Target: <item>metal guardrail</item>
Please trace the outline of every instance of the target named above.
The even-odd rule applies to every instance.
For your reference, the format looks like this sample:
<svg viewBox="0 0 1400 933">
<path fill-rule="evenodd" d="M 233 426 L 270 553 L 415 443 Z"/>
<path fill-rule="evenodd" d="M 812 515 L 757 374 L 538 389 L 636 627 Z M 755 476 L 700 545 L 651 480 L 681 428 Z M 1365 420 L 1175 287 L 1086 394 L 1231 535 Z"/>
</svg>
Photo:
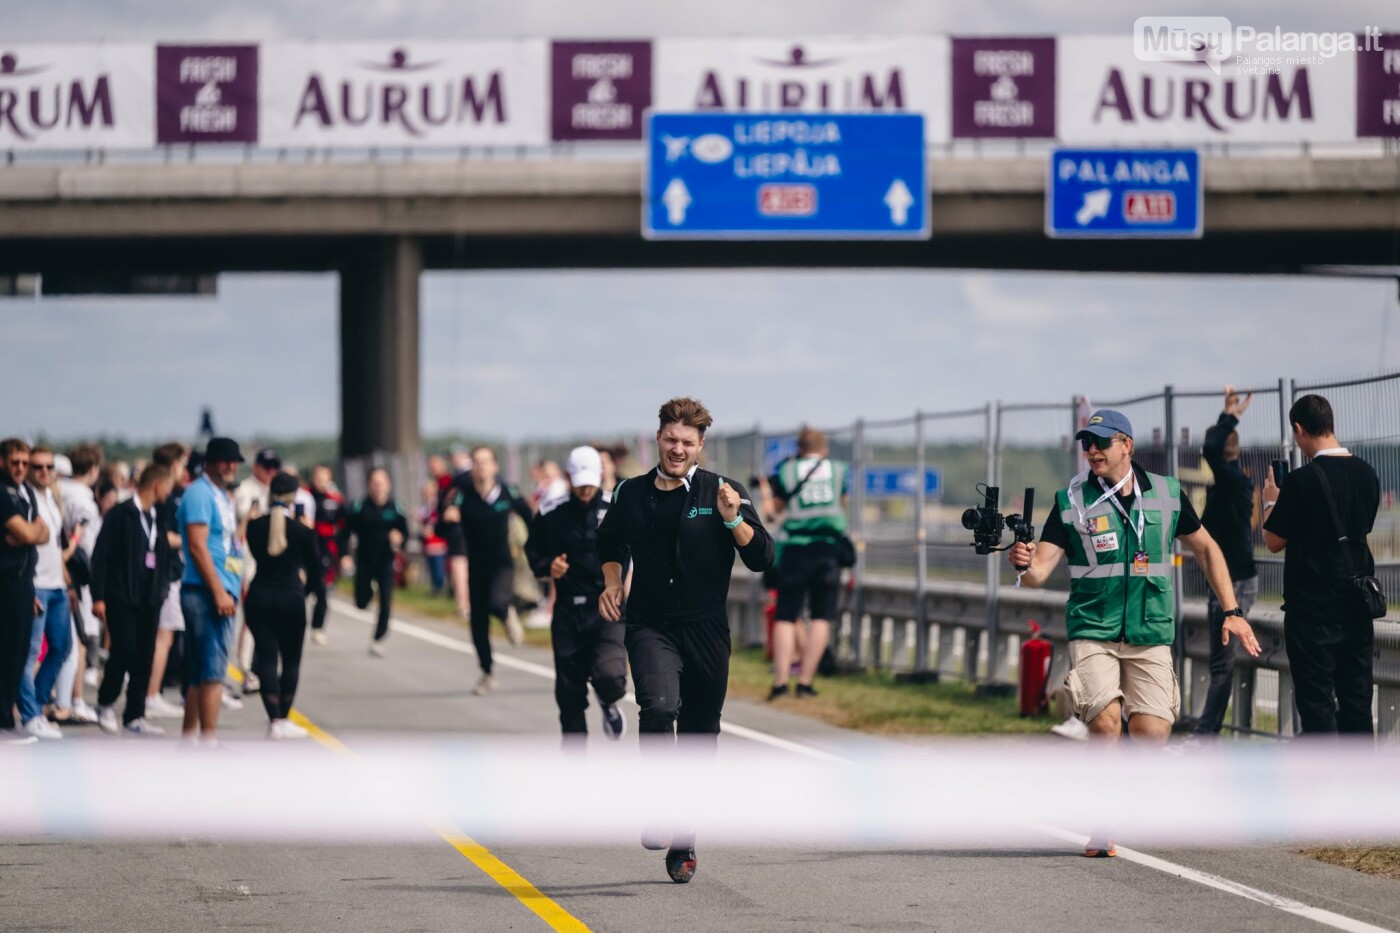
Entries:
<svg viewBox="0 0 1400 933">
<path fill-rule="evenodd" d="M 920 595 L 916 581 L 904 577 L 870 576 L 861 583 L 864 596 L 859 614 L 849 606 L 842 611 L 833 643 L 842 659 L 885 670 L 931 672 L 937 676 L 974 682 L 1013 683 L 1020 642 L 1030 631 L 1029 621 L 1036 621 L 1053 647 L 1050 684 L 1061 684 L 1068 669 L 1064 592 L 1011 588 L 1001 591 L 994 620 L 988 612 L 988 589 L 980 583 L 928 582 Z M 1283 613 L 1272 609 L 1256 609 L 1249 617 L 1263 649 L 1258 659 L 1240 656 L 1235 665 L 1230 725 L 1237 730 L 1274 732 L 1281 737 L 1295 735 L 1298 725 L 1293 703 L 1292 681 L 1283 639 Z M 1376 622 L 1376 669 L 1373 711 L 1380 737 L 1400 739 L 1400 622 Z M 1181 641 L 1188 674 L 1182 681 L 1183 711 L 1200 714 L 1209 684 L 1209 631 L 1204 600 L 1184 603 Z M 741 569 L 736 572 L 729 599 L 731 623 L 741 644 L 763 644 L 765 594 L 758 585 L 758 576 Z"/>
</svg>

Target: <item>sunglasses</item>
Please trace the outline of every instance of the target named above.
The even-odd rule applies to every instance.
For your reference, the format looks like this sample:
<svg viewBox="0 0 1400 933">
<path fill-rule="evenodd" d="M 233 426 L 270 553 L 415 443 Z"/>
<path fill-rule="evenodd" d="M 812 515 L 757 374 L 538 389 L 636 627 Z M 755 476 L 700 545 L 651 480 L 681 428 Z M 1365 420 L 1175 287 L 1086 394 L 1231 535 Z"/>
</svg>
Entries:
<svg viewBox="0 0 1400 933">
<path fill-rule="evenodd" d="M 29 460 L 25 460 L 11 459 L 8 464 L 12 467 L 21 467 L 28 468 L 30 464 Z"/>
<path fill-rule="evenodd" d="M 1110 449 L 1116 440 L 1115 436 L 1105 437 L 1094 436 L 1090 437 L 1079 438 L 1082 451 L 1087 452 L 1094 448 L 1103 451 Z"/>
<path fill-rule="evenodd" d="M 54 463 L 45 463 L 31 462 L 29 468 L 33 471 L 48 471 L 54 468 Z"/>
</svg>

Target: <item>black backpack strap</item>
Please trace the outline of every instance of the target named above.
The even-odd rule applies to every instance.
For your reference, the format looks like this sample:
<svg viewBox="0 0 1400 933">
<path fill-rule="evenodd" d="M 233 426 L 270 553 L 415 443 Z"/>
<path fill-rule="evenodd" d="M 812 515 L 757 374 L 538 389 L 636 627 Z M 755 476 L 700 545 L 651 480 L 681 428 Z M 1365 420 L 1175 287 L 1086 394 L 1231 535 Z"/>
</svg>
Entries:
<svg viewBox="0 0 1400 933">
<path fill-rule="evenodd" d="M 1357 573 L 1350 550 L 1349 540 L 1339 514 L 1331 487 L 1324 469 L 1318 464 L 1313 464 L 1325 496 L 1337 536 L 1338 543 L 1341 548 L 1347 572 L 1351 577 L 1355 578 Z"/>
</svg>

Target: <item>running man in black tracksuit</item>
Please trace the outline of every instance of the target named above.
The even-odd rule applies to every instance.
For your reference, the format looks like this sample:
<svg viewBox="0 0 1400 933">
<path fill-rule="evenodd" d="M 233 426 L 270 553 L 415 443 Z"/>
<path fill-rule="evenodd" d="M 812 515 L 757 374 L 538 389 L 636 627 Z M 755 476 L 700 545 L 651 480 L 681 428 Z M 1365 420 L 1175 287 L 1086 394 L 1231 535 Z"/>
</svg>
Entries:
<svg viewBox="0 0 1400 933">
<path fill-rule="evenodd" d="M 339 539 L 339 551 L 344 562 L 349 556 L 349 540 L 352 535 L 358 540 L 354 553 L 355 601 L 360 610 L 367 607 L 373 595 L 372 586 L 378 590 L 379 609 L 376 628 L 369 650 L 372 655 L 383 656 L 382 643 L 388 631 L 394 581 L 394 555 L 407 538 L 408 529 L 405 515 L 391 496 L 391 485 L 388 472 L 381 467 L 370 471 L 367 481 L 369 495 L 350 506 Z"/>
<path fill-rule="evenodd" d="M 736 549 L 745 566 L 758 573 L 774 562 L 774 546 L 743 486 L 696 466 L 712 416 L 698 400 L 678 397 L 661 406 L 657 438 L 661 459 L 656 469 L 619 485 L 598 536 L 606 588 L 598 604 L 603 618 L 615 621 L 622 617 L 623 567 L 630 554 L 635 567 L 627 609 L 626 643 L 640 711 L 639 724 L 643 748 L 654 754 L 673 742 L 676 730 L 714 748 L 727 687 L 731 645 L 726 605 Z M 672 837 L 665 861 L 669 876 L 678 883 L 689 882 L 696 868 L 693 834 L 680 832 Z M 650 849 L 666 847 L 661 835 L 648 829 L 642 844 Z"/>
<path fill-rule="evenodd" d="M 603 711 L 605 735 L 616 741 L 625 732 L 625 721 L 615 705 L 626 692 L 627 661 L 622 622 L 604 620 L 598 613 L 598 600 L 605 587 L 597 546 L 598 528 L 609 510 L 610 496 L 601 490 L 602 468 L 599 452 L 585 445 L 570 452 L 567 469 L 572 489 L 571 497 L 552 511 L 538 515 L 534 520 L 526 550 L 535 576 L 551 578 L 557 591 L 551 626 L 556 675 L 555 694 L 566 745 L 581 741 L 586 732 L 587 687 L 590 679 Z"/>
<path fill-rule="evenodd" d="M 468 588 L 472 634 L 482 673 L 473 693 L 486 696 L 495 686 L 489 630 L 490 620 L 493 616 L 505 623 L 510 641 L 518 646 L 524 638 L 519 620 L 508 613 L 514 594 L 514 566 L 509 545 L 509 517 L 512 512 L 529 524 L 534 516 L 529 505 L 515 486 L 497 482 L 498 469 L 494 451 L 484 446 L 472 450 L 472 469 L 455 480 L 452 492 L 447 498 L 442 520 L 446 523 L 459 522 L 463 532 L 468 566 Z"/>
</svg>

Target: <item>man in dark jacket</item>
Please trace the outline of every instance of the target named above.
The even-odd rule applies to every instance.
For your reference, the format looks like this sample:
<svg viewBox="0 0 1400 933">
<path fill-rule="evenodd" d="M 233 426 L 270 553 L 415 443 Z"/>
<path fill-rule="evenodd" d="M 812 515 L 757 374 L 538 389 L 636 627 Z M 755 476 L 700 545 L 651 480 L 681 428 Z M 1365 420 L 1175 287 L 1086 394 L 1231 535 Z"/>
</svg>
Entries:
<svg viewBox="0 0 1400 933">
<path fill-rule="evenodd" d="M 40 611 L 34 589 L 34 575 L 37 562 L 37 546 L 47 543 L 61 529 L 50 529 L 39 514 L 36 499 L 25 485 L 31 454 L 30 445 L 17 438 L 10 438 L 0 444 L 3 466 L 0 470 L 0 557 L 0 741 L 7 743 L 31 743 L 37 739 L 17 730 L 14 709 L 18 699 L 34 621 Z"/>
<path fill-rule="evenodd" d="M 407 538 L 408 529 L 405 515 L 392 496 L 392 487 L 388 471 L 382 468 L 374 468 L 367 477 L 367 496 L 350 506 L 340 534 L 338 551 L 346 571 L 353 567 L 355 579 L 354 588 L 355 602 L 358 608 L 366 609 L 377 588 L 379 602 L 377 622 L 369 648 L 370 655 L 383 657 L 383 642 L 388 632 L 394 582 L 394 557 Z M 350 556 L 350 540 L 352 536 L 357 540 L 353 560 Z"/>
<path fill-rule="evenodd" d="M 107 513 L 93 553 L 91 587 L 94 614 L 107 628 L 111 647 L 98 693 L 98 722 L 103 731 L 114 734 L 120 730 L 113 705 L 130 675 L 122 722 L 127 732 L 138 735 L 162 735 L 164 730 L 145 719 L 146 688 L 150 679 L 161 606 L 168 594 L 171 552 L 164 515 L 156 508 L 170 497 L 173 481 L 168 467 L 153 463 L 141 472 L 136 495 Z"/>
<path fill-rule="evenodd" d="M 1202 454 L 1213 474 L 1214 483 L 1208 490 L 1201 523 L 1219 545 L 1227 563 L 1238 607 L 1247 615 L 1251 612 L 1258 595 L 1258 582 L 1251 531 L 1254 507 L 1254 484 L 1239 465 L 1240 441 L 1236 428 L 1252 399 L 1252 392 L 1242 397 L 1233 386 L 1226 386 L 1223 410 L 1216 424 L 1206 431 Z M 1212 590 L 1208 600 L 1210 684 L 1204 708 L 1194 730 L 1196 735 L 1218 735 L 1230 698 L 1237 647 L 1221 643 L 1225 612 Z"/>
<path fill-rule="evenodd" d="M 622 619 L 623 566 L 630 555 L 634 565 L 632 590 L 628 599 L 626 641 L 640 711 L 639 724 L 643 749 L 652 755 L 673 744 L 675 731 L 715 748 L 727 686 L 730 652 L 727 600 L 736 549 L 746 567 L 757 573 L 768 569 L 774 561 L 774 546 L 743 486 L 697 467 L 712 416 L 698 400 L 676 397 L 659 408 L 659 465 L 643 476 L 619 484 L 598 536 L 606 587 L 598 603 L 602 617 L 613 622 Z M 687 883 L 697 867 L 692 833 L 673 834 L 665 862 L 672 881 Z M 649 830 L 642 839 L 647 848 L 665 848 L 665 839 Z"/>
<path fill-rule="evenodd" d="M 602 491 L 602 463 L 597 450 L 585 445 L 570 452 L 567 466 L 572 496 L 555 509 L 534 518 L 526 551 L 536 577 L 551 577 L 557 592 L 550 628 L 556 669 L 555 694 L 566 745 L 580 743 L 586 734 L 587 687 L 591 679 L 603 712 L 604 730 L 609 739 L 618 740 L 625 731 L 625 721 L 615 705 L 626 692 L 627 661 L 622 622 L 604 620 L 598 613 L 598 600 L 605 587 L 597 545 L 598 529 L 609 509 L 610 496 Z"/>
</svg>

